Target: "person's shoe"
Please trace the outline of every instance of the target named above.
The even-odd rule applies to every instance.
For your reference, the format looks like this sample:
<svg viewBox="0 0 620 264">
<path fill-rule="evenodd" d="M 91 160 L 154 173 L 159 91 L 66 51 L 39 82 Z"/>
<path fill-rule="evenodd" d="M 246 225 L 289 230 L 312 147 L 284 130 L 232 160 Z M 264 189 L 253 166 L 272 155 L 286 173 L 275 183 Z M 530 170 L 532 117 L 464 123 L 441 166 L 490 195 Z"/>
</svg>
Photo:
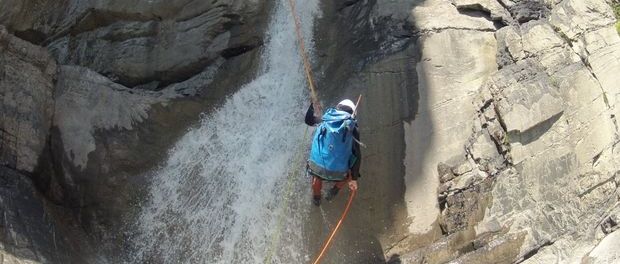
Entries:
<svg viewBox="0 0 620 264">
<path fill-rule="evenodd" d="M 330 201 L 335 198 L 338 193 L 340 189 L 336 188 L 337 187 L 332 187 L 328 192 L 326 196 L 326 200 L 329 201 Z"/>
<path fill-rule="evenodd" d="M 316 206 L 320 206 L 321 200 L 321 196 L 319 195 L 315 196 L 313 196 L 312 201 L 312 203 Z"/>
</svg>

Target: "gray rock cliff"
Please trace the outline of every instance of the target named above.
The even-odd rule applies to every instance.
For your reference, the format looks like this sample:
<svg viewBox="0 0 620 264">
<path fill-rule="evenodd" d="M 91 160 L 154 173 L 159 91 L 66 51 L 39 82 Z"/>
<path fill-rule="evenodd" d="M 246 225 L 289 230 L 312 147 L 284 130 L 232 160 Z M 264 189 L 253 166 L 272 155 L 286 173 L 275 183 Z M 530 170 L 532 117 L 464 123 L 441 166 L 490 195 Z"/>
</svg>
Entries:
<svg viewBox="0 0 620 264">
<path fill-rule="evenodd" d="M 609 3 L 602 0 L 580 1 L 565 0 L 545 3 L 540 9 L 520 5 L 518 1 L 439 1 L 425 1 L 412 10 L 413 20 L 421 34 L 420 39 L 422 58 L 417 71 L 423 80 L 419 86 L 430 106 L 428 113 L 419 115 L 411 125 L 407 150 L 413 171 L 406 176 L 410 217 L 414 217 L 410 230 L 414 237 L 435 232 L 442 234 L 438 241 L 401 257 L 402 263 L 445 262 L 465 263 L 498 262 L 502 263 L 523 262 L 530 263 L 569 262 L 605 263 L 618 261 L 618 253 L 605 252 L 616 238 L 612 230 L 601 225 L 607 222 L 615 223 L 618 212 L 618 144 L 620 137 L 616 118 L 619 87 L 620 38 L 614 27 L 616 21 Z M 430 141 L 434 148 L 422 158 L 416 158 L 419 145 Z M 424 187 L 420 187 L 418 176 L 427 179 Z M 501 17 L 505 10 L 511 14 L 512 19 Z M 472 9 L 483 14 L 473 16 Z M 491 23 L 501 19 L 501 24 Z M 434 132 L 427 133 L 430 126 Z"/>
<path fill-rule="evenodd" d="M 145 196 L 146 172 L 158 164 L 174 141 L 205 112 L 214 107 L 243 82 L 247 82 L 257 62 L 258 49 L 261 45 L 269 5 L 263 1 L 30 1 L 2 0 L 0 14 L 0 108 L 3 112 L 0 127 L 0 164 L 8 169 L 18 170 L 24 182 L 31 180 L 36 189 L 21 188 L 37 194 L 32 199 L 57 205 L 62 216 L 51 220 L 73 225 L 77 231 L 62 234 L 67 243 L 84 243 L 84 249 L 97 240 L 99 253 L 114 261 L 122 257 L 125 224 Z M 64 247 L 55 250 L 47 242 L 18 245 L 25 251 L 33 251 L 36 256 L 14 254 L 12 239 L 0 241 L 6 250 L 0 256 L 7 261 L 30 261 L 48 263 L 80 263 L 105 261 L 95 257 L 95 253 Z M 10 184 L 3 198 L 23 191 Z M 19 214 L 16 203 L 10 203 L 5 213 Z M 51 214 L 44 206 L 32 209 L 33 214 Z M 33 221 L 24 221 L 23 229 L 43 224 Z"/>
<path fill-rule="evenodd" d="M 33 172 L 46 143 L 52 123 L 54 102 L 52 96 L 54 89 L 54 79 L 56 75 L 56 63 L 45 49 L 34 45 L 10 35 L 4 27 L 0 25 L 0 75 L 1 99 L 0 110 L 2 114 L 2 122 L 0 126 L 0 143 L 1 149 L 0 164 L 11 168 L 29 172 Z"/>
<path fill-rule="evenodd" d="M 9 34 L 4 27 L 0 25 L 0 69 L 1 73 L 0 86 L 0 107 L 2 115 L 0 130 L 0 216 L 0 259 L 5 263 L 73 263 L 96 260 L 96 254 L 89 245 L 87 237 L 74 219 L 69 209 L 53 204 L 37 191 L 36 185 L 40 184 L 35 175 L 42 156 L 46 150 L 54 115 L 54 81 L 56 77 L 56 63 L 45 49 L 33 45 Z"/>
<path fill-rule="evenodd" d="M 620 133 L 617 117 L 620 112 L 620 41 L 611 0 L 351 0 L 323 2 L 315 30 L 313 66 L 322 103 L 332 105 L 341 99 L 363 97 L 359 115 L 364 154 L 360 192 L 340 235 L 343 241 L 352 241 L 337 252 L 353 263 L 619 263 L 620 222 Z M 215 109 L 236 89 L 254 77 L 272 1 L 217 0 L 213 1 L 175 0 L 171 1 L 65 0 L 60 1 L 0 0 L 0 227 L 0 263 L 116 263 L 126 261 L 131 225 L 127 225 L 147 196 L 148 172 L 160 164 L 173 144 L 205 114 Z M 318 232 L 307 239 L 319 241 L 326 235 Z M 341 213 L 328 209 L 322 216 Z"/>
</svg>

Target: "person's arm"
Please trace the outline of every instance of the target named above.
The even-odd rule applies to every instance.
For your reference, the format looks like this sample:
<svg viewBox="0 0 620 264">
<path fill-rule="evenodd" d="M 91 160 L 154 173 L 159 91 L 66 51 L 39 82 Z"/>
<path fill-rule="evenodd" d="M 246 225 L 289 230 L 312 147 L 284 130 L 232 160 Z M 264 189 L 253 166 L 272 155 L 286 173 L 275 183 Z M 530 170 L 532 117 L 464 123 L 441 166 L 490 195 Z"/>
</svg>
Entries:
<svg viewBox="0 0 620 264">
<path fill-rule="evenodd" d="M 316 116 L 315 114 L 314 107 L 314 106 L 311 102 L 311 104 L 309 107 L 305 116 L 305 123 L 310 126 L 314 126 L 315 124 L 320 123 L 321 119 L 321 118 Z"/>
<path fill-rule="evenodd" d="M 353 153 L 357 158 L 355 162 L 351 168 L 351 181 L 349 181 L 349 187 L 352 191 L 356 191 L 358 189 L 357 180 L 360 176 L 359 171 L 360 170 L 362 157 L 360 145 L 357 141 L 360 141 L 360 136 L 357 128 L 357 126 L 353 132 L 353 135 L 356 140 L 358 140 L 353 143 L 352 149 Z"/>
<path fill-rule="evenodd" d="M 352 180 L 357 180 L 359 177 L 359 171 L 361 166 L 362 156 L 360 144 L 357 142 L 361 142 L 359 132 L 357 128 L 355 128 L 353 132 L 353 136 L 357 140 L 353 142 L 353 146 L 352 149 L 353 153 L 357 158 L 351 169 L 352 175 Z"/>
</svg>

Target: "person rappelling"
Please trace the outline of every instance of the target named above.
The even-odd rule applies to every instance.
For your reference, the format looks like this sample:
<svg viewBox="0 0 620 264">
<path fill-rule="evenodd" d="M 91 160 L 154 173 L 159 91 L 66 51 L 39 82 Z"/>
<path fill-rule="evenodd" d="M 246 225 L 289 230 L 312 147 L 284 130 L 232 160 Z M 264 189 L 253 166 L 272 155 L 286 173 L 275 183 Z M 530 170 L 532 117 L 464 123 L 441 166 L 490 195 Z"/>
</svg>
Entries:
<svg viewBox="0 0 620 264">
<path fill-rule="evenodd" d="M 357 124 L 357 120 L 355 119 L 356 105 L 351 100 L 347 99 L 337 104 L 336 108 L 329 108 L 321 118 L 320 113 L 315 113 L 314 103 L 311 104 L 306 113 L 305 119 L 305 123 L 310 126 L 318 125 L 313 136 L 309 159 L 307 165 L 307 171 L 312 177 L 312 201 L 314 205 L 320 206 L 321 202 L 321 197 L 322 181 L 334 182 L 333 186 L 327 193 L 325 199 L 329 201 L 333 199 L 344 185 L 348 184 L 351 191 L 357 191 L 357 180 L 360 176 L 359 171 L 361 163 L 360 137 Z"/>
<path fill-rule="evenodd" d="M 313 137 L 310 155 L 307 165 L 307 172 L 313 176 L 312 185 L 312 201 L 314 205 L 319 206 L 321 202 L 321 189 L 323 180 L 336 182 L 329 191 L 326 199 L 330 200 L 334 198 L 342 187 L 348 183 L 350 190 L 348 201 L 340 218 L 321 248 L 313 264 L 319 264 L 324 256 L 349 211 L 357 190 L 357 180 L 360 176 L 359 171 L 361 164 L 360 138 L 355 116 L 357 107 L 361 99 L 361 94 L 356 105 L 350 100 L 343 100 L 334 108 L 329 108 L 321 118 L 321 108 L 314 85 L 310 63 L 305 50 L 303 38 L 300 28 L 300 22 L 295 10 L 295 1 L 289 0 L 301 57 L 302 57 L 303 67 L 307 80 L 312 102 L 305 116 L 305 123 L 310 126 L 318 125 Z M 270 263 L 270 253 L 266 259 L 265 263 Z"/>
</svg>

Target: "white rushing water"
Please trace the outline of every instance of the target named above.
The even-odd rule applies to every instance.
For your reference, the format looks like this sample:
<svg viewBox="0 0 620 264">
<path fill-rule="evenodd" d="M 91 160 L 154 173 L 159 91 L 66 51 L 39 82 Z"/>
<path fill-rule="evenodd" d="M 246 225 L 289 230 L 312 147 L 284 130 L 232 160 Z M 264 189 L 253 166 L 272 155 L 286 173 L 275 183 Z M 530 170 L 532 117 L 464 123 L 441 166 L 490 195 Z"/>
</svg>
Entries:
<svg viewBox="0 0 620 264">
<path fill-rule="evenodd" d="M 256 78 L 227 99 L 220 108 L 203 117 L 199 127 L 188 131 L 170 151 L 168 159 L 153 175 L 149 201 L 140 214 L 137 225 L 138 234 L 132 240 L 135 246 L 130 263 L 262 263 L 271 256 L 272 263 L 297 263 L 307 260 L 301 235 L 302 221 L 309 205 L 309 186 L 303 176 L 304 162 L 295 162 L 299 152 L 307 152 L 308 143 L 303 138 L 305 128 L 303 117 L 307 104 L 306 85 L 295 36 L 293 20 L 287 0 L 280 0 L 276 5 L 268 30 L 260 68 Z M 318 12 L 318 0 L 298 0 L 297 7 L 307 48 L 311 49 L 313 21 Z M 293 171 L 293 199 L 286 201 L 288 179 Z"/>
</svg>

